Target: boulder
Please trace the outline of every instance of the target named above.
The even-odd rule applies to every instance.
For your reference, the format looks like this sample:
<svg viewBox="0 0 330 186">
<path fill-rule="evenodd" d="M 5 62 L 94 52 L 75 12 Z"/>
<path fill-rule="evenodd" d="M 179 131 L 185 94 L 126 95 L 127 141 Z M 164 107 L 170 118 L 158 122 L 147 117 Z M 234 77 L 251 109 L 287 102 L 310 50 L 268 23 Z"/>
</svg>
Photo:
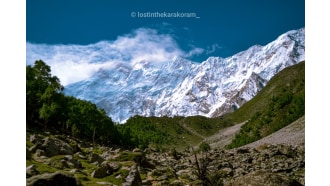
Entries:
<svg viewBox="0 0 330 186">
<path fill-rule="evenodd" d="M 111 175 L 113 173 L 119 170 L 121 166 L 118 162 L 104 162 L 100 165 L 102 166 L 106 166 L 107 168 L 107 174 Z"/>
<path fill-rule="evenodd" d="M 67 162 L 63 159 L 56 158 L 52 158 L 49 162 L 49 165 L 56 168 L 60 169 L 69 168 L 69 166 Z"/>
<path fill-rule="evenodd" d="M 108 151 L 104 151 L 101 155 L 101 157 L 105 159 L 106 160 L 112 159 L 114 155 L 114 153 L 109 150 Z"/>
<path fill-rule="evenodd" d="M 30 178 L 26 179 L 26 185 L 29 186 L 39 186 L 43 185 L 62 186 L 82 186 L 76 179 L 74 176 L 70 175 L 60 172 L 56 172 L 54 173 L 48 174 L 48 173 L 40 175 L 37 175 Z"/>
<path fill-rule="evenodd" d="M 78 160 L 72 157 L 74 156 L 70 155 L 66 155 L 64 158 L 67 162 L 75 168 L 79 168 L 78 169 L 82 168 L 82 163 Z"/>
<path fill-rule="evenodd" d="M 132 152 L 143 152 L 138 148 L 134 148 Z"/>
<path fill-rule="evenodd" d="M 26 177 L 29 177 L 39 174 L 39 172 L 36 168 L 36 165 L 33 164 L 27 167 L 26 168 Z"/>
<path fill-rule="evenodd" d="M 124 184 L 123 182 L 123 186 L 142 186 L 142 183 L 140 175 L 138 169 L 136 165 L 132 166 L 128 176 L 127 176 L 125 180 L 127 181 Z"/>
<path fill-rule="evenodd" d="M 66 155 L 70 154 L 71 155 L 73 154 L 73 150 L 71 146 L 63 141 L 55 138 L 46 137 L 42 145 L 42 149 L 45 150 L 47 156 L 50 157 L 57 155 Z"/>
<path fill-rule="evenodd" d="M 37 149 L 41 149 L 42 148 L 42 144 L 40 143 L 36 143 L 36 144 L 29 148 L 29 150 L 31 153 L 35 153 Z"/>
<path fill-rule="evenodd" d="M 98 168 L 92 172 L 91 177 L 96 178 L 102 178 L 107 176 L 108 174 L 107 175 L 108 167 L 106 166 L 101 166 L 103 167 Z"/>
<path fill-rule="evenodd" d="M 90 156 L 89 154 L 88 160 L 92 163 L 98 162 L 96 163 L 101 164 L 102 164 L 103 161 L 105 161 L 101 156 L 95 153 L 90 153 Z"/>
<path fill-rule="evenodd" d="M 35 143 L 41 143 L 42 139 L 42 136 L 37 134 L 32 134 L 31 136 L 30 134 L 29 140 L 30 142 Z"/>
<path fill-rule="evenodd" d="M 46 154 L 44 150 L 38 149 L 37 149 L 35 153 L 36 156 L 39 157 L 47 155 Z"/>
<path fill-rule="evenodd" d="M 295 154 L 294 153 L 293 148 L 292 150 L 291 146 L 286 145 L 282 144 L 277 146 L 279 153 L 288 157 L 294 157 Z"/>
</svg>

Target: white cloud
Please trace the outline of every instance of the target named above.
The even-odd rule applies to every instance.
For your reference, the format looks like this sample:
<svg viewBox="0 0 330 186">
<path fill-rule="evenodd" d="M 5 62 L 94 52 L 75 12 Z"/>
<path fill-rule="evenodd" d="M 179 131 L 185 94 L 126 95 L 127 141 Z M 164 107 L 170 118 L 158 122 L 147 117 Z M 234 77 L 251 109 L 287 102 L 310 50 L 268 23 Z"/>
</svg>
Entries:
<svg viewBox="0 0 330 186">
<path fill-rule="evenodd" d="M 52 74 L 57 76 L 60 80 L 62 85 L 66 85 L 72 83 L 83 80 L 88 78 L 100 68 L 110 68 L 118 63 L 129 63 L 133 65 L 143 60 L 152 61 L 150 62 L 158 63 L 170 60 L 177 56 L 186 57 L 190 57 L 201 54 L 204 50 L 200 48 L 194 48 L 188 52 L 181 50 L 177 43 L 170 34 L 159 34 L 155 29 L 140 28 L 127 35 L 119 36 L 115 41 L 101 41 L 97 43 L 88 45 L 59 45 L 35 44 L 27 42 L 26 47 L 26 60 L 27 65 L 32 65 L 37 60 L 41 59 L 50 66 L 52 70 Z"/>
<path fill-rule="evenodd" d="M 204 49 L 200 48 L 193 48 L 193 49 L 189 51 L 189 52 L 184 55 L 184 57 L 188 58 L 193 56 L 197 56 L 203 53 L 204 51 Z"/>
<path fill-rule="evenodd" d="M 222 47 L 221 46 L 217 44 L 213 44 L 211 47 L 207 47 L 206 54 L 207 55 L 214 53 L 217 49 L 221 49 Z"/>
</svg>

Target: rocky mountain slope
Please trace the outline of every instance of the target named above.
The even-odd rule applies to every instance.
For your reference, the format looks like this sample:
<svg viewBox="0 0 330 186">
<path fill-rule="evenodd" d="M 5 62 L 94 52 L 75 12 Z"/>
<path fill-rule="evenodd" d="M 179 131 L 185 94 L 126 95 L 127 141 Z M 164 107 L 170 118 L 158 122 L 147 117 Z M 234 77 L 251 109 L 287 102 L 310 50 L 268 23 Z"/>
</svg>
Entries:
<svg viewBox="0 0 330 186">
<path fill-rule="evenodd" d="M 264 46 L 256 45 L 251 47 L 247 50 L 239 53 L 227 58 L 211 57 L 201 63 L 197 63 L 178 57 L 171 59 L 162 63 L 154 63 L 151 61 L 141 61 L 133 66 L 125 63 L 118 63 L 115 67 L 107 69 L 101 69 L 89 79 L 65 86 L 65 93 L 79 98 L 91 101 L 100 107 L 105 109 L 108 115 L 116 122 L 124 122 L 133 115 L 152 116 L 182 116 L 201 115 L 210 117 L 218 116 L 236 109 L 256 95 L 274 75 L 286 67 L 296 64 L 305 59 L 305 28 L 297 30 L 293 30 L 283 34 L 272 42 Z"/>
</svg>

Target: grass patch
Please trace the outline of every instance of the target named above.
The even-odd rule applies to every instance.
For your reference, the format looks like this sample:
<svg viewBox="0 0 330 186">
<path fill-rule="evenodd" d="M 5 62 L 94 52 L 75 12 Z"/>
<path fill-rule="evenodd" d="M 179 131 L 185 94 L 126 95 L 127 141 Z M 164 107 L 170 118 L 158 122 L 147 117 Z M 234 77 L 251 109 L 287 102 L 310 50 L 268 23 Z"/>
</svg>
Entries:
<svg viewBox="0 0 330 186">
<path fill-rule="evenodd" d="M 27 140 L 26 143 L 26 147 L 29 148 L 33 146 L 34 144 L 31 142 Z"/>
<path fill-rule="evenodd" d="M 90 177 L 90 173 L 88 176 L 80 174 L 77 174 L 77 179 L 80 180 L 83 185 L 94 186 L 99 186 L 101 185 L 96 183 L 99 182 L 108 182 L 115 185 L 122 185 L 125 181 L 125 179 L 128 175 L 130 170 L 120 169 L 119 170 L 115 172 L 111 175 L 107 176 L 103 178 L 94 178 Z M 119 175 L 119 179 L 118 177 Z"/>
<path fill-rule="evenodd" d="M 44 163 L 42 163 L 32 160 L 26 160 L 26 166 L 29 166 L 33 164 L 36 165 L 36 169 L 40 174 L 49 173 L 53 173 L 59 170 L 60 170 L 62 169 L 58 169 Z"/>
</svg>

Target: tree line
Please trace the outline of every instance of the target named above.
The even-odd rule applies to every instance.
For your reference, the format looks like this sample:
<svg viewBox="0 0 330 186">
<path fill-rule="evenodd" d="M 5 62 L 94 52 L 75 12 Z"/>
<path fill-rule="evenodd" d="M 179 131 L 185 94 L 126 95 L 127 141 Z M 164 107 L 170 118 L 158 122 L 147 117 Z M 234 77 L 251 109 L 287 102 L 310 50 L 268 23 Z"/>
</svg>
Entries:
<svg viewBox="0 0 330 186">
<path fill-rule="evenodd" d="M 55 130 L 65 134 L 69 134 L 75 137 L 82 138 L 95 142 L 107 144 L 120 144 L 120 135 L 112 120 L 107 116 L 105 110 L 97 108 L 97 106 L 89 101 L 82 100 L 69 96 L 65 96 L 63 92 L 64 88 L 57 77 L 51 75 L 51 68 L 41 60 L 36 60 L 33 66 L 30 65 L 26 67 L 26 123 L 27 129 L 48 130 Z"/>
<path fill-rule="evenodd" d="M 32 130 L 47 131 L 52 130 L 86 140 L 105 145 L 112 144 L 130 147 L 147 147 L 150 143 L 159 144 L 170 143 L 171 139 L 168 134 L 149 118 L 140 116 L 132 117 L 124 124 L 115 124 L 110 117 L 108 117 L 104 109 L 98 108 L 96 105 L 89 101 L 78 99 L 74 97 L 64 95 L 64 87 L 60 84 L 60 80 L 55 76 L 51 75 L 51 67 L 41 60 L 36 60 L 33 66 L 29 65 L 26 68 L 26 122 L 27 130 Z"/>
</svg>

